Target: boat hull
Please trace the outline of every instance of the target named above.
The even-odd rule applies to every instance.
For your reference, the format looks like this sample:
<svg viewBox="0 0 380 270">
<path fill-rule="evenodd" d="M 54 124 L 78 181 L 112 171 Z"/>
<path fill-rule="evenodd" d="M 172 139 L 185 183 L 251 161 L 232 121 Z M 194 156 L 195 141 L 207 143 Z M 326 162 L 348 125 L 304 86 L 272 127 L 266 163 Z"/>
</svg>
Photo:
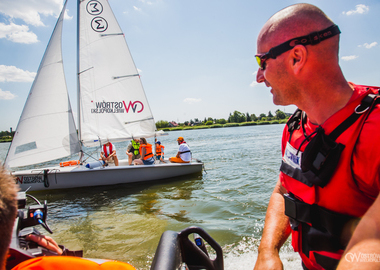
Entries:
<svg viewBox="0 0 380 270">
<path fill-rule="evenodd" d="M 29 187 L 31 191 L 65 189 L 85 187 L 112 185 L 141 182 L 172 178 L 186 175 L 202 173 L 203 163 L 198 161 L 189 163 L 163 163 L 151 165 L 114 166 L 100 167 L 89 169 L 82 165 L 67 167 L 51 167 L 38 169 L 10 172 L 14 176 L 16 182 L 20 187 L 21 191 L 26 191 Z"/>
</svg>

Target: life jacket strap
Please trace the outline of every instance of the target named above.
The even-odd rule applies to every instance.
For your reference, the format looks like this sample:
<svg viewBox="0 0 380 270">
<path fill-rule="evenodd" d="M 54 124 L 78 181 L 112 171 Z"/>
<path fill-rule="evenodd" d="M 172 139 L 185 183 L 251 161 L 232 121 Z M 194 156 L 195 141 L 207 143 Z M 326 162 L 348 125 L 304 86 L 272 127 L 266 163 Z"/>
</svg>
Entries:
<svg viewBox="0 0 380 270">
<path fill-rule="evenodd" d="M 178 152 L 181 154 L 191 152 L 190 150 L 186 150 L 188 151 Z"/>
<path fill-rule="evenodd" d="M 369 94 L 365 97 L 364 97 L 361 103 L 350 116 L 328 135 L 334 141 L 347 129 L 364 113 L 369 110 L 371 111 L 374 106 L 379 103 L 380 103 L 380 100 L 379 95 Z"/>
<path fill-rule="evenodd" d="M 285 206 L 285 215 L 286 215 L 295 221 L 302 223 L 306 223 L 319 230 L 327 232 L 331 235 L 335 236 L 339 239 L 343 230 L 343 228 L 348 222 L 358 218 L 347 215 L 334 212 L 322 207 L 315 204 L 311 205 L 301 201 L 295 198 L 293 194 L 284 194 Z"/>
</svg>

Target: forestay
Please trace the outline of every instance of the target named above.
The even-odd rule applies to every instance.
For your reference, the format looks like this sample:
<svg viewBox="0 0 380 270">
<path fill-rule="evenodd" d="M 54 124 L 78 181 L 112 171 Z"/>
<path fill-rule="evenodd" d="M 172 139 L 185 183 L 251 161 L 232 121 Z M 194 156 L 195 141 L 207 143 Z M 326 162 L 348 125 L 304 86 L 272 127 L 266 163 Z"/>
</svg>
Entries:
<svg viewBox="0 0 380 270">
<path fill-rule="evenodd" d="M 22 113 L 10 148 L 5 162 L 5 166 L 10 167 L 16 167 L 40 163 L 74 154 L 80 152 L 80 145 L 77 135 L 71 107 L 66 86 L 62 60 L 61 41 L 62 26 L 66 5 L 65 3 L 41 62 L 36 76 L 32 86 Z"/>
<path fill-rule="evenodd" d="M 107 0 L 87 0 L 79 2 L 79 71 L 80 131 L 80 139 L 85 146 L 94 146 L 107 141 L 115 142 L 129 139 L 133 137 L 153 137 L 155 130 L 155 123 L 136 68 L 130 53 L 123 33 L 109 5 Z"/>
</svg>

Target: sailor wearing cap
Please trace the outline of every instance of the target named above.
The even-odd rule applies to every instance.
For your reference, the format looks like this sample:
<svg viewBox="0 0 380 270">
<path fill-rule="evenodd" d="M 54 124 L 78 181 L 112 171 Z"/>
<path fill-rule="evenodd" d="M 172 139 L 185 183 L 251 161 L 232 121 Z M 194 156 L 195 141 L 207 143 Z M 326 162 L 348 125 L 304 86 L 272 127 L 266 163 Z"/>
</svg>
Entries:
<svg viewBox="0 0 380 270">
<path fill-rule="evenodd" d="M 185 142 L 183 137 L 178 137 L 177 141 L 179 145 L 179 150 L 176 156 L 177 157 L 173 157 L 169 158 L 169 161 L 173 163 L 189 163 L 191 160 L 191 152 L 189 147 L 186 142 Z"/>
</svg>

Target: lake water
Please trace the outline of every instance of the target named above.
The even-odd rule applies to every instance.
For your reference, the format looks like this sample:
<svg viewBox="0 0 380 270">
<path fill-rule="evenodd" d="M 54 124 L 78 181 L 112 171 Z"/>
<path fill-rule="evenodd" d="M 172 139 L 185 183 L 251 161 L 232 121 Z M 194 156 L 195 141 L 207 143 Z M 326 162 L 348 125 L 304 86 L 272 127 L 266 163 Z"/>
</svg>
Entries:
<svg viewBox="0 0 380 270">
<path fill-rule="evenodd" d="M 179 131 L 169 132 L 168 136 L 159 139 L 165 147 L 165 157 L 174 156 L 179 148 L 175 141 L 178 136 L 183 136 L 192 149 L 193 157 L 202 160 L 206 166 L 202 176 L 181 178 L 174 181 L 162 181 L 151 183 L 79 189 L 32 194 L 41 201 L 48 200 L 48 222 L 54 233 L 52 237 L 59 243 L 72 250 L 83 249 L 85 257 L 114 259 L 131 263 L 138 269 L 149 269 L 158 243 L 162 233 L 167 230 L 179 231 L 190 226 L 199 226 L 206 230 L 223 248 L 225 270 L 238 270 L 253 269 L 257 255 L 257 250 L 262 232 L 267 205 L 278 176 L 281 159 L 280 143 L 284 124 Z M 281 250 L 281 256 L 285 269 L 302 269 L 298 254 L 293 252 L 289 239 Z M 117 143 L 118 157 L 125 158 L 126 143 Z M 10 143 L 2 143 L 0 147 L 0 160 L 4 159 Z M 38 229 L 44 234 L 48 234 L 42 227 Z M 152 138 L 147 140 L 152 144 Z"/>
</svg>

